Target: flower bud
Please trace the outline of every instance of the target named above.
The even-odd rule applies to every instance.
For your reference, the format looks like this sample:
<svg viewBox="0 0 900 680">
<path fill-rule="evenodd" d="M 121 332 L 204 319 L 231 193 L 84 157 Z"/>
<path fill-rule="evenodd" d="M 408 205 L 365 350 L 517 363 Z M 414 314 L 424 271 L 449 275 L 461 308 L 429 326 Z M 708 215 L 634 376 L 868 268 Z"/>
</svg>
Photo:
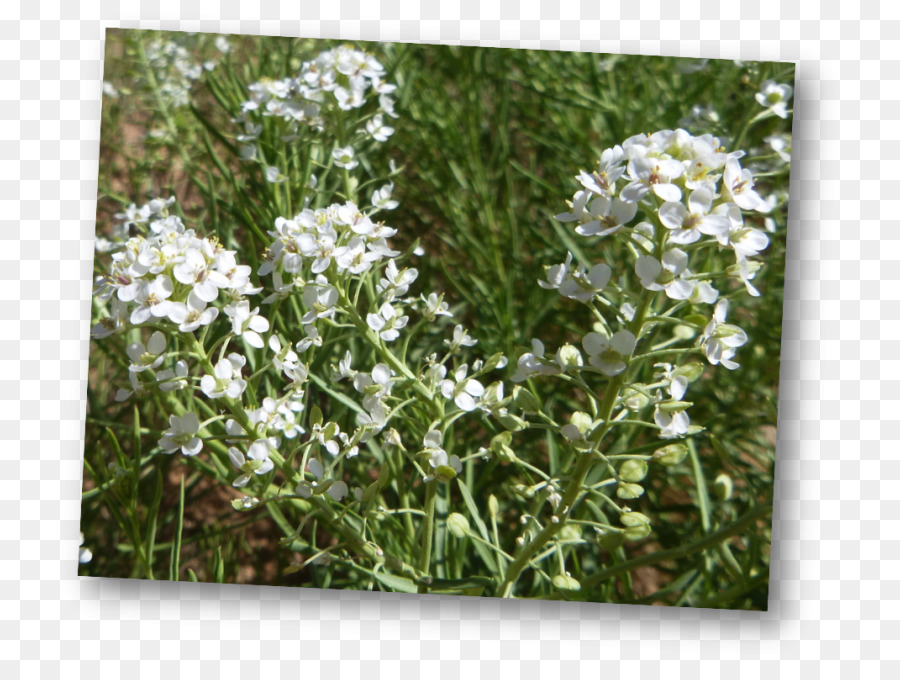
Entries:
<svg viewBox="0 0 900 680">
<path fill-rule="evenodd" d="M 502 353 L 496 353 L 487 359 L 484 363 L 482 370 L 486 372 L 493 370 L 496 368 L 503 368 L 507 365 L 508 361 Z"/>
<path fill-rule="evenodd" d="M 681 412 L 694 405 L 693 402 L 691 402 L 670 400 L 668 401 L 662 402 L 658 405 L 658 409 L 661 411 L 670 413 Z"/>
<path fill-rule="evenodd" d="M 460 513 L 451 513 L 447 519 L 447 527 L 450 533 L 458 539 L 464 538 L 468 533 L 470 529 L 470 525 L 468 519 Z"/>
<path fill-rule="evenodd" d="M 541 404 L 535 396 L 528 389 L 521 386 L 516 386 L 513 390 L 513 399 L 515 404 L 525 412 L 539 412 L 541 409 Z"/>
<path fill-rule="evenodd" d="M 627 482 L 639 482 L 644 479 L 648 471 L 648 465 L 644 460 L 629 459 L 622 464 L 619 470 L 619 476 Z"/>
<path fill-rule="evenodd" d="M 704 366 L 695 362 L 682 365 L 675 369 L 672 373 L 673 377 L 679 376 L 683 376 L 690 382 L 697 380 L 702 374 L 704 370 Z"/>
<path fill-rule="evenodd" d="M 583 435 L 587 435 L 593 428 L 593 421 L 588 413 L 577 411 L 572 414 L 570 420 L 571 424 L 575 425 Z"/>
<path fill-rule="evenodd" d="M 713 489 L 718 499 L 722 501 L 726 501 L 730 499 L 733 491 L 733 482 L 730 476 L 724 473 L 718 475 L 714 482 Z"/>
<path fill-rule="evenodd" d="M 566 343 L 557 351 L 557 362 L 564 371 L 569 368 L 575 368 L 583 366 L 583 359 L 579 350 L 571 344 Z"/>
<path fill-rule="evenodd" d="M 488 506 L 489 512 L 492 518 L 497 516 L 499 512 L 499 505 L 497 499 L 495 495 L 491 494 L 488 499 Z"/>
<path fill-rule="evenodd" d="M 673 335 L 677 338 L 684 340 L 689 340 L 697 335 L 697 330 L 691 326 L 683 325 L 677 325 L 673 330 Z"/>
<path fill-rule="evenodd" d="M 629 386 L 624 389 L 623 392 L 622 402 L 627 409 L 634 411 L 639 411 L 645 407 L 650 403 L 650 398 L 644 392 Z"/>
<path fill-rule="evenodd" d="M 503 413 L 497 417 L 501 424 L 508 430 L 512 432 L 524 430 L 528 427 L 527 421 L 513 414 L 507 413 Z"/>
<path fill-rule="evenodd" d="M 676 443 L 661 448 L 655 451 L 653 455 L 653 460 L 665 466 L 675 466 L 682 462 L 688 453 L 687 447 L 684 444 Z"/>
</svg>

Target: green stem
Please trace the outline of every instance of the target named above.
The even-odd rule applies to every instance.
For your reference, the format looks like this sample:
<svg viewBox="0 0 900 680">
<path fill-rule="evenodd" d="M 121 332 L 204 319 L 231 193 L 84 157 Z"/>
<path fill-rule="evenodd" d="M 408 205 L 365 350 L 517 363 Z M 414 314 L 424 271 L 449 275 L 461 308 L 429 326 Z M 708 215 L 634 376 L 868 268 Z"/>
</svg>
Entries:
<svg viewBox="0 0 900 680">
<path fill-rule="evenodd" d="M 580 455 L 559 506 L 558 522 L 549 522 L 532 541 L 521 548 L 513 561 L 509 566 L 497 596 L 504 598 L 509 597 L 513 587 L 522 572 L 536 554 L 565 526 L 582 491 L 583 486 L 595 460 L 594 456 L 604 436 L 612 426 L 610 417 L 625 381 L 625 371 L 610 380 L 599 408 L 599 417 L 602 421 L 593 434 L 592 439 L 594 446 L 592 451 Z M 644 289 L 638 310 L 628 328 L 638 339 L 656 293 Z"/>
<path fill-rule="evenodd" d="M 422 544 L 422 552 L 419 563 L 419 571 L 428 576 L 430 569 L 433 537 L 434 533 L 434 517 L 436 493 L 438 480 L 432 480 L 426 484 L 425 515 L 424 533 Z M 421 584 L 418 592 L 423 593 L 427 592 L 427 585 Z"/>
</svg>

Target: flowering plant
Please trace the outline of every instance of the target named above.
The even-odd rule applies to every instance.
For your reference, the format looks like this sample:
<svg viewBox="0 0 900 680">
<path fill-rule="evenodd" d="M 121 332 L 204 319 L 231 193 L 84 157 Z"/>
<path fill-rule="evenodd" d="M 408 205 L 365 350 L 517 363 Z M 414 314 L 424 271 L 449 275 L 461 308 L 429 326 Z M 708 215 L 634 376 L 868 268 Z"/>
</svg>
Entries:
<svg viewBox="0 0 900 680">
<path fill-rule="evenodd" d="M 199 178 L 207 161 L 222 178 L 195 181 L 210 208 L 203 220 L 170 194 L 119 209 L 112 229 L 97 241 L 99 271 L 92 336 L 124 380 L 105 404 L 94 398 L 90 420 L 116 457 L 105 469 L 95 464 L 102 452 L 86 451 L 87 499 L 101 499 L 127 536 L 136 575 L 155 576 L 156 520 L 164 497 L 164 470 L 182 470 L 168 576 L 182 578 L 183 528 L 192 498 L 212 493 L 228 533 L 264 518 L 281 537 L 257 539 L 278 555 L 282 575 L 303 575 L 319 585 L 425 592 L 618 600 L 614 576 L 631 573 L 630 549 L 664 539 L 672 530 L 664 495 L 680 493 L 686 469 L 694 471 L 704 536 L 679 538 L 681 557 L 716 547 L 728 573 L 743 572 L 727 541 L 766 515 L 766 500 L 753 502 L 714 532 L 699 446 L 730 456 L 708 407 L 718 374 L 740 374 L 747 355 L 756 363 L 747 308 L 766 299 L 765 275 L 780 201 L 758 177 L 782 172 L 787 137 L 772 133 L 770 146 L 780 161 L 726 146 L 721 136 L 676 127 L 629 136 L 601 151 L 595 168 L 578 172 L 568 208 L 549 220 L 565 247 L 535 261 L 545 272 L 502 290 L 510 313 L 517 295 L 562 320 L 525 334 L 510 320 L 502 340 L 481 331 L 476 310 L 456 301 L 494 294 L 484 278 L 463 286 L 454 270 L 435 271 L 442 248 L 424 235 L 398 195 L 412 178 L 382 150 L 423 118 L 413 103 L 411 121 L 404 121 L 400 107 L 409 70 L 391 75 L 384 63 L 404 63 L 388 49 L 383 57 L 346 45 L 293 55 L 242 82 L 232 64 L 233 44 L 217 43 L 224 62 L 201 73 L 215 108 L 210 113 L 191 103 L 207 158 L 171 148 Z M 766 79 L 756 97 L 762 110 L 744 119 L 735 141 L 786 115 L 791 88 Z M 482 181 L 473 200 L 484 207 L 486 249 L 498 275 L 505 269 L 498 219 Z M 192 96 L 188 85 L 174 98 L 159 84 L 153 92 L 165 121 Z M 736 485 L 724 471 L 712 487 L 727 504 Z M 207 572 L 222 581 L 228 564 L 219 545 Z M 157 490 L 146 504 L 147 476 Z M 186 55 L 172 48 L 178 71 Z M 217 535 L 200 531 L 198 544 Z M 484 312 L 504 318 L 495 304 Z M 737 491 L 755 483 L 745 476 Z"/>
</svg>

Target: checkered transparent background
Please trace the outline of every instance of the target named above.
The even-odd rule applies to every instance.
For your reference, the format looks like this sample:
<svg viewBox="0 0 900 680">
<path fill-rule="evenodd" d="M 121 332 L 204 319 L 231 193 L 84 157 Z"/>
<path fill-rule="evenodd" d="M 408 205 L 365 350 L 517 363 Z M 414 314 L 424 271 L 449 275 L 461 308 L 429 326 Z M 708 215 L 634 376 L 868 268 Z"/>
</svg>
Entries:
<svg viewBox="0 0 900 680">
<path fill-rule="evenodd" d="M 479 665 L 493 677 L 553 678 L 583 673 L 605 677 L 801 677 L 900 677 L 900 606 L 898 519 L 900 362 L 900 236 L 893 210 L 900 206 L 900 24 L 891 3 L 714 2 L 637 1 L 419 2 L 230 0 L 223 3 L 6 0 L 0 6 L 0 437 L 8 442 L 0 453 L 0 677 L 153 677 L 238 672 L 244 680 L 319 666 L 320 673 L 369 678 L 471 673 Z M 592 51 L 798 61 L 770 612 L 754 613 L 502 601 L 76 578 L 92 248 L 97 181 L 104 28 L 108 26 L 432 42 Z"/>
</svg>

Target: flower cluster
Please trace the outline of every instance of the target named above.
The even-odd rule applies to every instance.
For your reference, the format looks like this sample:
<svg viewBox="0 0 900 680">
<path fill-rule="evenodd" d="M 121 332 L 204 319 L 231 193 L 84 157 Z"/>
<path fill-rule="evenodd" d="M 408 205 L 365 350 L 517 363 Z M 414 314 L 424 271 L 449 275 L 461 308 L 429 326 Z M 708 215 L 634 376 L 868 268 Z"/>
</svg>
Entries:
<svg viewBox="0 0 900 680">
<path fill-rule="evenodd" d="M 255 158 L 257 154 L 256 141 L 263 130 L 259 116 L 280 118 L 290 126 L 283 138 L 288 141 L 295 136 L 302 124 L 321 130 L 327 126 L 327 113 L 333 110 L 345 112 L 363 108 L 370 100 L 377 99 L 377 111 L 365 121 L 365 136 L 378 142 L 385 142 L 395 130 L 387 124 L 390 117 L 395 117 L 393 93 L 397 86 L 385 81 L 385 69 L 374 56 L 345 45 L 320 53 L 314 60 L 303 63 L 299 73 L 294 77 L 261 80 L 249 86 L 250 97 L 242 105 L 242 116 L 236 121 L 243 125 L 244 131 L 237 139 L 243 143 L 242 156 L 246 159 Z M 333 149 L 336 166 L 351 169 L 357 165 L 352 145 Z"/>
<path fill-rule="evenodd" d="M 153 320 L 167 320 L 177 326 L 179 331 L 189 333 L 209 324 L 218 316 L 218 308 L 207 306 L 224 293 L 234 304 L 239 305 L 244 296 L 260 292 L 250 284 L 251 267 L 237 264 L 235 251 L 225 249 L 216 240 L 198 237 L 192 229 L 186 229 L 181 219 L 167 211 L 173 202 L 155 199 L 141 208 L 129 209 L 128 218 L 132 224 L 147 224 L 148 234 L 131 237 L 112 255 L 112 264 L 107 275 L 99 279 L 96 292 L 99 299 L 108 300 L 113 296 L 130 310 L 129 322 L 138 325 Z M 110 324 L 101 322 L 98 333 Z"/>
<path fill-rule="evenodd" d="M 194 83 L 201 78 L 204 70 L 212 70 L 217 63 L 213 60 L 198 63 L 191 55 L 197 49 L 188 49 L 184 42 L 193 42 L 196 34 L 186 33 L 173 35 L 170 39 L 154 39 L 146 46 L 146 56 L 157 83 L 160 96 L 171 105 L 177 107 L 186 106 L 190 100 L 190 90 Z M 230 44 L 225 36 L 216 36 L 214 45 L 218 51 L 224 54 L 230 51 Z"/>
<path fill-rule="evenodd" d="M 648 293 L 633 295 L 620 286 L 627 272 L 615 272 L 607 263 L 573 266 L 571 252 L 564 263 L 548 267 L 540 286 L 591 306 L 600 317 L 592 330 L 583 336 L 582 345 L 586 359 L 572 345 L 563 345 L 554 356 L 546 356 L 543 342 L 534 338 L 532 351 L 522 354 L 512 380 L 519 383 L 534 376 L 596 372 L 611 378 L 626 372 L 639 341 L 653 293 L 663 293 L 671 305 L 689 305 L 688 310 L 718 302 L 705 330 L 696 340 L 695 351 L 704 353 L 710 364 L 735 369 L 739 366 L 734 360 L 736 349 L 748 341 L 745 331 L 725 321 L 729 303 L 712 284 L 716 277 L 739 279 L 751 295 L 760 295 L 751 282 L 761 264 L 754 259 L 769 245 L 768 235 L 743 218 L 745 213 L 766 213 L 772 205 L 756 192 L 752 172 L 739 164 L 744 152 L 725 153 L 718 139 L 709 135 L 694 136 L 680 129 L 634 136 L 603 152 L 594 172 L 581 171 L 577 177 L 581 187 L 569 204 L 569 211 L 555 216 L 559 221 L 574 225 L 574 231 L 582 237 L 623 239 L 634 256 L 633 271 L 638 285 Z M 698 375 L 693 366 L 686 374 L 668 364 L 653 386 L 636 389 L 621 403 L 624 408 L 638 411 L 653 403 L 655 422 L 662 438 L 676 438 L 689 433 L 688 403 L 681 401 L 689 381 Z M 719 272 L 708 271 L 708 251 L 731 251 L 735 264 Z M 668 399 L 658 394 L 662 388 L 669 392 Z M 643 304 L 642 315 L 636 319 L 636 311 Z M 688 338 L 698 335 L 689 329 Z M 569 440 L 575 430 L 568 428 Z"/>
</svg>

